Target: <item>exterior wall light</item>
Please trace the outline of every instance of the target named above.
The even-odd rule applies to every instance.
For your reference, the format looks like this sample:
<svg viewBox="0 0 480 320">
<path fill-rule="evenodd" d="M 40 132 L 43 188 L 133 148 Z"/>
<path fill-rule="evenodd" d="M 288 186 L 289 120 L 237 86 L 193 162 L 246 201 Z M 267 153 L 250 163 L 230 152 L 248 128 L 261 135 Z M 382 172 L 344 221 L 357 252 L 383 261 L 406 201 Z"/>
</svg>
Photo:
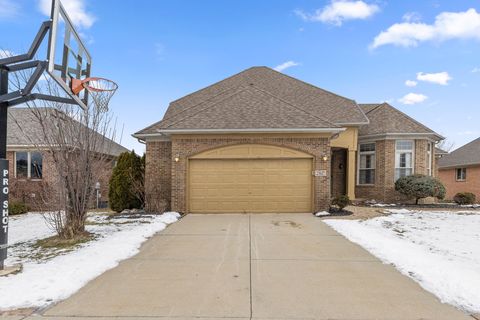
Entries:
<svg viewBox="0 0 480 320">
<path fill-rule="evenodd" d="M 174 160 L 175 162 L 179 162 L 180 158 L 179 154 L 176 154 Z"/>
<path fill-rule="evenodd" d="M 322 160 L 326 162 L 328 160 L 328 156 L 325 154 L 323 155 L 322 156 Z"/>
</svg>

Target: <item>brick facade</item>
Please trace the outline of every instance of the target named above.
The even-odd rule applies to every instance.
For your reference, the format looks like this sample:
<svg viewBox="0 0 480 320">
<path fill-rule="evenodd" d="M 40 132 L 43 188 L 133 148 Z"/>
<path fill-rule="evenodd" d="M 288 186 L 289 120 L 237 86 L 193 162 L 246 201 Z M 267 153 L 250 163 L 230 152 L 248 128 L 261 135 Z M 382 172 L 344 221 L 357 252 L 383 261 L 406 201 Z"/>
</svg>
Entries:
<svg viewBox="0 0 480 320">
<path fill-rule="evenodd" d="M 390 202 L 407 201 L 406 197 L 395 191 L 395 140 L 379 140 L 375 142 L 376 144 L 376 156 L 375 185 L 356 185 L 356 197 L 362 199 L 373 199 L 384 202 Z M 415 140 L 414 155 L 414 173 L 419 174 L 427 174 L 427 165 L 428 161 L 427 150 L 428 140 L 423 139 L 419 140 Z M 435 158 L 432 153 L 432 171 L 435 176 Z"/>
<path fill-rule="evenodd" d="M 169 141 L 150 141 L 146 143 L 145 174 L 145 193 L 146 209 L 151 212 L 160 212 L 171 209 L 170 203 L 171 199 L 172 186 L 171 182 L 172 176 L 172 143 Z"/>
<path fill-rule="evenodd" d="M 42 152 L 42 179 L 19 178 L 17 179 L 15 171 L 15 151 L 7 151 L 7 159 L 9 160 L 10 184 L 10 189 L 9 202 L 18 202 L 27 204 L 31 210 L 45 210 L 54 209 L 52 202 L 53 187 L 56 183 L 57 179 L 57 174 L 53 166 L 53 160 L 50 154 L 46 152 Z M 37 152 L 34 150 L 20 150 L 17 152 Z"/>
<path fill-rule="evenodd" d="M 147 208 L 152 211 L 172 210 L 182 212 L 187 212 L 188 158 L 197 154 L 212 149 L 238 144 L 259 144 L 280 146 L 305 152 L 314 156 L 314 170 L 327 170 L 327 177 L 316 177 L 314 181 L 314 207 L 315 211 L 326 209 L 329 205 L 331 197 L 344 192 L 346 178 L 344 169 L 340 169 L 341 162 L 344 168 L 347 162 L 341 152 L 336 154 L 331 161 L 323 161 L 321 156 L 331 154 L 329 139 L 316 137 L 271 135 L 230 135 L 208 136 L 184 136 L 178 135 L 172 137 L 171 141 L 147 141 L 146 154 L 146 172 L 145 183 Z M 389 202 L 408 201 L 404 196 L 395 191 L 394 183 L 395 171 L 395 140 L 376 140 L 376 177 L 374 185 L 362 186 L 356 185 L 355 192 L 357 198 L 366 199 L 374 199 L 378 201 Z M 428 162 L 427 148 L 429 140 L 423 139 L 415 140 L 414 155 L 414 172 L 420 174 L 427 174 Z M 436 163 L 434 155 L 432 155 L 432 172 L 436 175 Z M 179 161 L 175 162 L 177 156 Z"/>
<path fill-rule="evenodd" d="M 445 186 L 447 193 L 445 199 L 452 200 L 455 194 L 461 192 L 470 192 L 476 194 L 476 201 L 479 202 L 480 200 L 480 165 L 476 166 L 470 166 L 466 167 L 466 181 L 456 181 L 456 168 L 447 168 L 438 170 L 439 178 Z"/>
<path fill-rule="evenodd" d="M 147 207 L 155 210 L 155 202 L 160 198 L 171 203 L 168 209 L 180 212 L 187 212 L 187 184 L 188 162 L 189 157 L 205 151 L 221 147 L 239 144 L 257 144 L 272 145 L 289 148 L 308 153 L 314 157 L 314 170 L 326 170 L 330 173 L 330 161 L 322 160 L 323 155 L 330 155 L 329 139 L 325 137 L 316 137 L 273 135 L 223 135 L 219 136 L 176 136 L 172 137 L 172 142 L 158 141 L 147 141 L 146 156 L 146 178 L 145 182 L 147 195 Z M 314 211 L 327 209 L 330 203 L 330 177 L 328 173 L 326 177 L 314 177 Z M 175 157 L 179 158 L 178 162 L 173 161 Z"/>
<path fill-rule="evenodd" d="M 38 152 L 35 150 L 29 149 L 29 150 L 7 151 L 7 159 L 9 160 L 10 182 L 10 189 L 9 202 L 19 202 L 27 204 L 31 210 L 53 210 L 58 208 L 58 199 L 59 187 L 58 175 L 54 165 L 52 155 L 47 151 L 42 152 L 42 179 L 17 178 L 15 172 L 15 152 Z M 97 179 L 100 184 L 100 202 L 104 202 L 108 203 L 108 198 L 109 182 L 112 172 L 112 164 L 109 160 L 97 175 Z M 93 196 L 91 206 L 92 208 L 96 206 L 96 195 Z"/>
</svg>

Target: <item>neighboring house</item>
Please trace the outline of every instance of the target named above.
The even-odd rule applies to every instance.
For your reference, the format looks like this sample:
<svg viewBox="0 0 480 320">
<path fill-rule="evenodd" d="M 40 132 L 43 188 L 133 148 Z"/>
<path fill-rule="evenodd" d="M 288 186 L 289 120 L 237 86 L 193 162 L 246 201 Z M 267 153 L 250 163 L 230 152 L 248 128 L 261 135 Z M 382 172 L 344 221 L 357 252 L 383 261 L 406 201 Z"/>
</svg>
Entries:
<svg viewBox="0 0 480 320">
<path fill-rule="evenodd" d="M 439 168 L 439 177 L 447 189 L 446 199 L 453 199 L 454 195 L 459 192 L 470 192 L 475 194 L 478 202 L 480 199 L 480 138 L 478 138 L 442 157 L 438 162 Z"/>
<path fill-rule="evenodd" d="M 49 209 L 50 195 L 51 191 L 56 187 L 56 180 L 57 172 L 55 171 L 53 159 L 45 147 L 42 151 L 41 144 L 45 145 L 42 139 L 44 135 L 40 124 L 29 108 L 9 108 L 8 113 L 7 153 L 10 169 L 10 202 L 22 202 L 27 204 L 33 209 L 39 209 L 44 210 Z M 100 200 L 103 204 L 108 201 L 108 183 L 111 172 L 111 166 L 108 166 L 102 175 L 97 178 L 100 185 Z M 109 139 L 102 153 L 115 158 L 121 153 L 129 150 Z"/>
<path fill-rule="evenodd" d="M 203 213 L 242 212 L 310 212 L 324 210 L 329 206 L 332 196 L 347 194 L 351 199 L 359 198 L 393 201 L 401 198 L 394 190 L 395 178 L 415 173 L 435 175 L 435 143 L 444 138 L 386 103 L 358 105 L 355 101 L 329 92 L 265 67 L 254 67 L 172 102 L 162 120 L 132 135 L 146 143 L 146 167 L 145 182 L 147 205 L 153 209 L 162 202 L 169 209 L 181 212 Z"/>
<path fill-rule="evenodd" d="M 439 178 L 439 170 L 438 163 L 441 158 L 446 155 L 448 155 L 448 151 L 446 151 L 438 147 L 435 147 L 435 162 L 436 160 L 435 172 L 434 176 Z"/>
</svg>

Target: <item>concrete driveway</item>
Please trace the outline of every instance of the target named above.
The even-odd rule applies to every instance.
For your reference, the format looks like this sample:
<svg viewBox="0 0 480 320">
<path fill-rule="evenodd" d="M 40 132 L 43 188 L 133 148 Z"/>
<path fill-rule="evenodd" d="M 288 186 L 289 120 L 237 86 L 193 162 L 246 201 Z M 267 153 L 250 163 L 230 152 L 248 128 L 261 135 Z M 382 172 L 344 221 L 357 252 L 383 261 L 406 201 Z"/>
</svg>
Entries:
<svg viewBox="0 0 480 320">
<path fill-rule="evenodd" d="M 394 319 L 398 320 L 421 319 L 449 320 L 472 319 L 449 305 L 440 303 L 434 296 L 420 288 L 415 282 L 397 272 L 391 265 L 385 265 L 360 247 L 350 242 L 327 226 L 319 219 L 308 214 L 268 214 L 246 215 L 217 214 L 213 215 L 189 215 L 160 233 L 144 244 L 140 253 L 94 280 L 69 299 L 54 306 L 44 312 L 43 319 L 111 319 L 116 317 L 124 319 L 249 318 L 290 319 Z"/>
</svg>

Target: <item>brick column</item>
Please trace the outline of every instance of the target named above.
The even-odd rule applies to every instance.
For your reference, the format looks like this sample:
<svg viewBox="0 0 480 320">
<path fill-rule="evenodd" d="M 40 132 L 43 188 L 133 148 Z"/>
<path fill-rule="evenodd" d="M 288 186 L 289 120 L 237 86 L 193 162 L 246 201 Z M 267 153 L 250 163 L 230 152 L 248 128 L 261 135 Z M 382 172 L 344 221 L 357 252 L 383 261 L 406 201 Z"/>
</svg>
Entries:
<svg viewBox="0 0 480 320">
<path fill-rule="evenodd" d="M 415 169 L 415 174 L 421 174 L 426 175 L 427 173 L 427 164 L 428 160 L 427 151 L 427 145 L 428 141 L 426 140 L 415 140 L 415 161 L 414 165 Z M 433 150 L 432 152 L 432 158 L 433 156 Z"/>
<path fill-rule="evenodd" d="M 145 180 L 145 193 L 146 207 L 147 211 L 160 213 L 170 209 L 171 187 L 171 177 L 172 145 L 170 141 L 152 141 L 146 143 L 146 157 Z"/>
</svg>

